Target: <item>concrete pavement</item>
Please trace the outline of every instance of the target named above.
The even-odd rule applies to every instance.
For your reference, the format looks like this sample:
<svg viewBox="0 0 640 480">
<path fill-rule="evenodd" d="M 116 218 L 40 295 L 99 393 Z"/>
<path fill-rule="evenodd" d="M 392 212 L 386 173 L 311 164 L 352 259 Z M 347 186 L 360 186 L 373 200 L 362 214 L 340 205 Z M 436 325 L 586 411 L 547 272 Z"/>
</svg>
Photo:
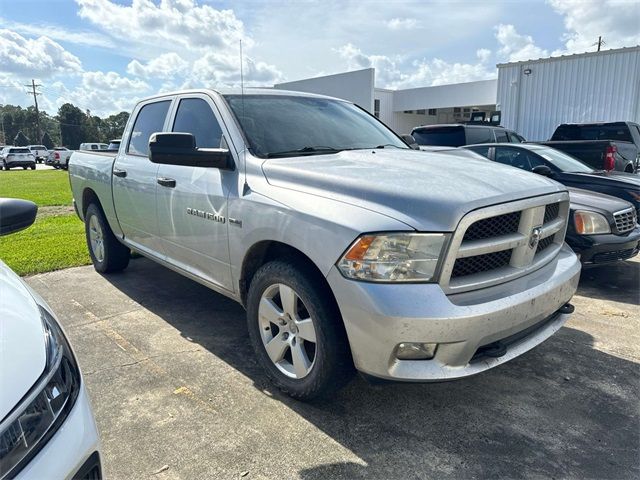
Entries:
<svg viewBox="0 0 640 480">
<path fill-rule="evenodd" d="M 584 270 L 579 295 L 573 299 L 577 309 L 567 326 L 538 348 L 501 367 L 469 379 L 439 384 L 371 386 L 358 377 L 332 400 L 309 404 L 294 401 L 273 390 L 256 362 L 248 341 L 243 308 L 235 303 L 145 259 L 137 259 L 121 274 L 101 276 L 88 266 L 34 276 L 27 281 L 52 305 L 67 331 L 83 369 L 101 433 L 106 478 L 118 479 L 150 477 L 159 479 L 234 478 L 299 478 L 303 479 L 527 477 L 560 478 L 638 478 L 640 442 L 639 402 L 640 322 L 640 261 Z"/>
</svg>

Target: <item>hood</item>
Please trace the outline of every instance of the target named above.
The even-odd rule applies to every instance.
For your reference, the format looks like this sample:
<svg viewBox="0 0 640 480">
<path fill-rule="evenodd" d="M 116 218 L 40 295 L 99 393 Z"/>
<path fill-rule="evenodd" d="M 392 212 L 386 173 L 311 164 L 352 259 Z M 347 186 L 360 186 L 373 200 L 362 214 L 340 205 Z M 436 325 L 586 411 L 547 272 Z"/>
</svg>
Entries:
<svg viewBox="0 0 640 480">
<path fill-rule="evenodd" d="M 609 212 L 612 214 L 628 208 L 633 208 L 632 204 L 619 198 L 608 195 L 576 188 L 569 188 L 571 208 L 575 210 L 578 209 L 597 209 Z"/>
<path fill-rule="evenodd" d="M 615 171 L 595 171 L 592 173 L 566 173 L 565 175 L 571 175 L 572 179 L 578 180 L 585 183 L 600 185 L 605 186 L 610 186 L 614 185 L 618 187 L 626 188 L 632 190 L 640 190 L 640 175 L 632 173 L 628 173 Z"/>
<path fill-rule="evenodd" d="M 35 383 L 43 372 L 46 364 L 45 337 L 39 307 L 31 294 L 29 289 L 19 277 L 0 260 L 0 393 L 0 420 L 4 418 L 16 405 Z"/>
<path fill-rule="evenodd" d="M 337 200 L 387 215 L 421 231 L 453 231 L 464 214 L 480 207 L 566 190 L 564 186 L 542 176 L 481 159 L 477 159 L 417 150 L 378 150 L 344 151 L 336 154 L 289 158 L 270 159 L 263 162 L 263 170 L 269 184 L 280 187 L 304 192 Z"/>
</svg>

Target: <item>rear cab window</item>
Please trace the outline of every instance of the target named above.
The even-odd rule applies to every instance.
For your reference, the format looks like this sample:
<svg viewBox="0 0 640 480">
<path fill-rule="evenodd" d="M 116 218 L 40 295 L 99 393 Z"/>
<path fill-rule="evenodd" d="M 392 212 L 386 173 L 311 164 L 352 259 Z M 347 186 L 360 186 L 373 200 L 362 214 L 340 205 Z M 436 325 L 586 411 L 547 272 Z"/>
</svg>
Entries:
<svg viewBox="0 0 640 480">
<path fill-rule="evenodd" d="M 466 132 L 466 144 L 472 144 L 491 143 L 494 141 L 492 133 L 491 128 L 481 127 L 467 127 Z"/>
<path fill-rule="evenodd" d="M 133 126 L 126 152 L 132 155 L 143 156 L 147 157 L 149 153 L 149 138 L 154 133 L 162 131 L 167 113 L 171 103 L 170 99 L 146 104 L 139 110 Z"/>
<path fill-rule="evenodd" d="M 459 147 L 467 144 L 465 137 L 465 131 L 463 126 L 451 126 L 449 127 L 442 127 L 418 129 L 413 131 L 412 135 L 416 140 L 419 145 L 447 146 L 454 147 Z"/>
</svg>

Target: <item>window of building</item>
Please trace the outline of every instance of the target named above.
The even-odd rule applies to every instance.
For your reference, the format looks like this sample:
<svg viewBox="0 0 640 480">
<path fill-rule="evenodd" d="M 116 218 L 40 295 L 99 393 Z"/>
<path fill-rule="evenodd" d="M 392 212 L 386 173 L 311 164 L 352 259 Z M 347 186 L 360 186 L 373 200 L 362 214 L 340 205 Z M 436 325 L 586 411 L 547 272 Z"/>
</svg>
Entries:
<svg viewBox="0 0 640 480">
<path fill-rule="evenodd" d="M 463 111 L 465 113 L 470 113 L 471 111 L 471 109 L 469 108 L 464 108 Z"/>
<path fill-rule="evenodd" d="M 216 118 L 210 106 L 205 100 L 198 98 L 188 98 L 180 101 L 173 127 L 173 132 L 178 132 L 191 133 L 195 138 L 197 148 L 220 148 L 222 131 Z"/>
<path fill-rule="evenodd" d="M 378 99 L 374 99 L 374 115 L 376 118 L 380 118 L 380 100 Z"/>
<path fill-rule="evenodd" d="M 461 112 L 461 108 L 459 107 L 454 107 L 453 110 L 454 113 L 459 113 Z"/>
<path fill-rule="evenodd" d="M 415 112 L 420 115 L 424 115 L 426 114 L 426 110 L 424 109 L 420 109 Z"/>
<path fill-rule="evenodd" d="M 412 110 L 406 110 L 402 113 L 408 114 L 412 114 L 415 112 Z"/>
<path fill-rule="evenodd" d="M 133 128 L 127 149 L 127 153 L 135 155 L 148 156 L 149 151 L 149 138 L 153 133 L 162 131 L 167 113 L 170 105 L 170 101 L 161 101 L 144 105 L 138 114 Z"/>
<path fill-rule="evenodd" d="M 437 114 L 437 109 L 428 109 L 428 115 L 432 116 L 436 116 Z"/>
</svg>

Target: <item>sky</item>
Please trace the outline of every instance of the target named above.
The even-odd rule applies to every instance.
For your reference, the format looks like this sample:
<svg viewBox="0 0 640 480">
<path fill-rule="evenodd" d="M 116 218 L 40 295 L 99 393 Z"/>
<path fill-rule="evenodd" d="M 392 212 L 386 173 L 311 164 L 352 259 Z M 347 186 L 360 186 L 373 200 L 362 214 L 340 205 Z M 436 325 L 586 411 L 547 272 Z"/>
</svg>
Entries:
<svg viewBox="0 0 640 480">
<path fill-rule="evenodd" d="M 185 88 L 238 86 L 240 81 L 240 44 L 242 40 L 245 86 L 271 86 L 276 83 L 371 67 L 376 69 L 376 86 L 384 88 L 408 88 L 497 78 L 496 63 L 593 51 L 599 35 L 603 37 L 606 49 L 640 45 L 640 0 L 489 0 L 357 1 L 311 0 L 289 1 L 157 0 L 0 0 L 0 104 L 33 105 L 25 85 L 35 79 L 41 94 L 38 98 L 41 109 L 53 114 L 67 101 L 101 116 L 131 109 L 137 100 L 155 93 Z"/>
</svg>

